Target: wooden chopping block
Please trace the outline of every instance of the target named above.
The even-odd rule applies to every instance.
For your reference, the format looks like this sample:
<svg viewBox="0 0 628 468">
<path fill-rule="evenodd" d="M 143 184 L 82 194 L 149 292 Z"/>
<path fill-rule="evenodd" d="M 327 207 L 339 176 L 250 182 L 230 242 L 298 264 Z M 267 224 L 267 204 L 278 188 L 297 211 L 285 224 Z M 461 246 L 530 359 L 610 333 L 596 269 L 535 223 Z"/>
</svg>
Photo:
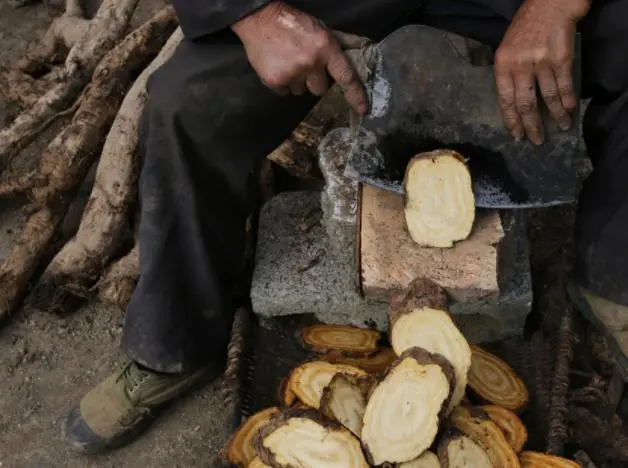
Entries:
<svg viewBox="0 0 628 468">
<path fill-rule="evenodd" d="M 392 295 L 405 289 L 418 277 L 427 277 L 443 287 L 457 302 L 468 302 L 497 297 L 499 293 L 498 274 L 498 248 L 505 235 L 499 212 L 495 210 L 482 210 L 477 212 L 473 229 L 469 237 L 450 248 L 430 248 L 418 246 L 411 238 L 406 228 L 403 210 L 403 195 L 361 184 L 357 211 L 358 221 L 356 253 L 359 286 L 365 299 L 388 300 Z"/>
</svg>

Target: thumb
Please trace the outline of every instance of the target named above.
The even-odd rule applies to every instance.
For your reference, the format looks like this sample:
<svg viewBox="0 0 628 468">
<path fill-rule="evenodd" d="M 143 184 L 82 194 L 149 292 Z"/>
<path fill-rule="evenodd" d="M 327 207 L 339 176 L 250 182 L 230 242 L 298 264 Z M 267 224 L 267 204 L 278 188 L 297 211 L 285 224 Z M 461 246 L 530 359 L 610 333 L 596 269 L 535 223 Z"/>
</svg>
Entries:
<svg viewBox="0 0 628 468">
<path fill-rule="evenodd" d="M 338 42 L 343 49 L 359 49 L 367 46 L 372 42 L 369 38 L 335 30 L 331 30 L 332 34 Z"/>
</svg>

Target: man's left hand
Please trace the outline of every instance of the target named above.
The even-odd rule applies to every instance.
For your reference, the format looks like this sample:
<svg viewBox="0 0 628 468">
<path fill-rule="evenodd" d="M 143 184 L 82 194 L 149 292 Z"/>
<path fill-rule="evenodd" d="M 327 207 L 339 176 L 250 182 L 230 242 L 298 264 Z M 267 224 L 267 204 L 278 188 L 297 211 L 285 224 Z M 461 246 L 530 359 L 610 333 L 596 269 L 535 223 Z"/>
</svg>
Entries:
<svg viewBox="0 0 628 468">
<path fill-rule="evenodd" d="M 526 0 L 515 16 L 496 53 L 495 60 L 495 73 L 500 105 L 506 125 L 515 139 L 520 140 L 525 136 L 536 145 L 543 143 L 543 133 L 540 116 L 538 112 L 536 85 L 538 83 L 542 97 L 553 117 L 561 129 L 568 130 L 571 125 L 571 113 L 576 107 L 577 103 L 573 87 L 572 70 L 577 22 L 588 13 L 589 0 Z"/>
</svg>

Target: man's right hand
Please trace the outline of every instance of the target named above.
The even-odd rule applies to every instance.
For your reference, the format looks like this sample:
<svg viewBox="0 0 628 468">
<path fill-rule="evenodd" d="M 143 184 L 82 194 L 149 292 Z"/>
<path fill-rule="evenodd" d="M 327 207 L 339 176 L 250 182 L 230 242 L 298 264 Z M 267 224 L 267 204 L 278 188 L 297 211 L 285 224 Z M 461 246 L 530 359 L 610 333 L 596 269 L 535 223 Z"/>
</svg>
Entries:
<svg viewBox="0 0 628 468">
<path fill-rule="evenodd" d="M 330 76 L 342 88 L 347 101 L 360 115 L 368 112 L 368 104 L 362 82 L 342 48 L 330 29 L 317 19 L 281 2 L 273 2 L 232 25 L 233 30 L 241 40 L 245 48 L 250 63 L 266 86 L 281 94 L 302 94 L 307 90 L 318 96 L 323 95 L 330 87 Z"/>
</svg>

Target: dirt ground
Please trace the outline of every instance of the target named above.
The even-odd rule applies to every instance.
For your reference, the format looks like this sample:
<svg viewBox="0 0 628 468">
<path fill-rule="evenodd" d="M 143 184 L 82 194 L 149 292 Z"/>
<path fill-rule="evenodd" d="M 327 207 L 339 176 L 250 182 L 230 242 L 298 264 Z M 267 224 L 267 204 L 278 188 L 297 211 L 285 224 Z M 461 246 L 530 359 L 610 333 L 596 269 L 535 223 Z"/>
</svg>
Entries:
<svg viewBox="0 0 628 468">
<path fill-rule="evenodd" d="M 67 317 L 59 317 L 39 311 L 21 310 L 14 316 L 14 320 L 0 331 L 0 468 L 96 467 L 195 467 L 212 466 L 211 461 L 223 445 L 226 436 L 222 401 L 215 384 L 210 384 L 167 411 L 145 436 L 132 445 L 108 455 L 88 458 L 74 454 L 67 450 L 61 437 L 61 426 L 66 413 L 80 400 L 81 396 L 110 372 L 121 357 L 119 343 L 123 317 L 122 312 L 97 305 L 90 305 Z M 53 17 L 54 11 L 39 3 L 16 11 L 4 0 L 0 0 L 0 66 L 5 66 L 18 57 L 28 42 L 43 32 Z M 2 203 L 0 207 L 0 262 L 6 258 L 11 242 L 24 218 L 20 211 Z M 134 22 L 147 17 L 147 11 L 160 6 L 158 2 L 142 1 Z M 0 124 L 10 118 L 13 110 L 0 101 Z M 38 152 L 36 143 L 29 151 L 31 156 Z"/>
</svg>

